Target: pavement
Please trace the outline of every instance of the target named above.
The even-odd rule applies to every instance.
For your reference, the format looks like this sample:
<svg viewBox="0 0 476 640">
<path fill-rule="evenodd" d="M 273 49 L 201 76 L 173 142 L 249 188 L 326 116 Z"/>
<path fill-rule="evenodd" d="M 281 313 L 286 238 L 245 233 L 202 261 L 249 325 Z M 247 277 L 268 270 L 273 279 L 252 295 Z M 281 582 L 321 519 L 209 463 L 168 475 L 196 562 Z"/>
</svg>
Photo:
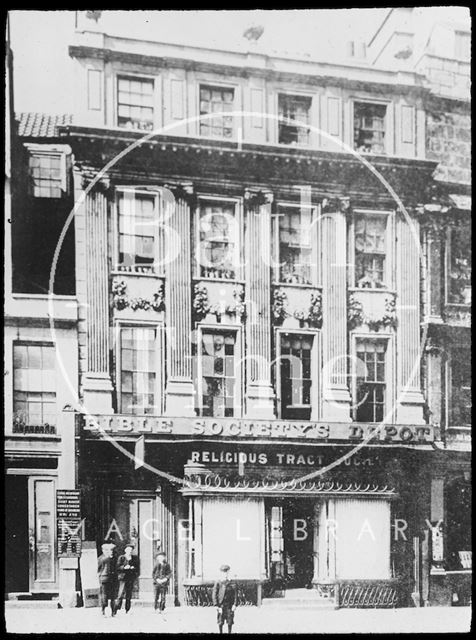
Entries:
<svg viewBox="0 0 476 640">
<path fill-rule="evenodd" d="M 424 608 L 386 609 L 296 610 L 270 610 L 263 607 L 238 607 L 235 616 L 234 633 L 306 634 L 363 633 L 430 633 L 469 632 L 471 623 L 471 607 L 430 607 Z M 12 633 L 112 633 L 197 634 L 217 632 L 215 608 L 177 607 L 166 609 L 165 619 L 151 608 L 141 607 L 132 608 L 128 614 L 121 610 L 114 618 L 101 616 L 99 608 L 52 609 L 29 607 L 9 607 L 6 602 L 5 619 L 7 632 Z"/>
</svg>

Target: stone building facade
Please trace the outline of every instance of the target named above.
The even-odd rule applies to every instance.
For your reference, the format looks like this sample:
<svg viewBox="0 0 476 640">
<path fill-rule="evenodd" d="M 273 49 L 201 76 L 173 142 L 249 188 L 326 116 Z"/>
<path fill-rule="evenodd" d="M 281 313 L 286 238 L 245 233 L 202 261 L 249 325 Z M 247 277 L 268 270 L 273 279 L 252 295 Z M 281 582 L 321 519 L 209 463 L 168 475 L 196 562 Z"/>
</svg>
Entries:
<svg viewBox="0 0 476 640">
<path fill-rule="evenodd" d="M 98 545 L 112 537 L 119 549 L 132 538 L 142 561 L 136 596 L 151 598 L 151 568 L 158 546 L 167 553 L 174 572 L 168 598 L 178 604 L 206 604 L 218 564 L 229 562 L 240 587 L 240 602 L 254 603 L 310 586 L 310 596 L 344 606 L 391 606 L 442 600 L 431 576 L 442 567 L 439 519 L 447 474 L 469 470 L 465 447 L 448 448 L 449 429 L 437 416 L 445 389 L 435 387 L 438 369 L 423 337 L 437 332 L 438 259 L 427 236 L 435 214 L 464 216 L 465 185 L 435 179 L 447 157 L 438 156 L 432 134 L 438 100 L 419 71 L 355 63 L 335 64 L 267 55 L 249 47 L 233 52 L 134 40 L 81 30 L 68 51 L 75 63 L 76 111 L 71 119 L 34 125 L 22 117 L 17 156 L 19 187 L 12 198 L 13 270 L 21 267 L 22 232 L 35 206 L 55 206 L 66 227 L 53 258 L 62 265 L 53 279 L 68 272 L 68 239 L 74 243 L 73 287 L 46 297 L 44 319 L 12 310 L 9 315 L 10 389 L 6 438 L 9 449 L 42 447 L 41 462 L 29 466 L 18 452 L 9 456 L 9 475 L 34 477 L 41 465 L 49 467 L 49 518 L 54 514 L 53 489 L 80 491 L 83 544 Z M 51 529 L 31 532 L 32 558 L 50 550 L 50 581 L 10 591 L 60 590 L 63 602 L 73 602 L 79 570 L 78 557 L 54 558 L 57 541 Z M 29 348 L 34 335 L 42 347 L 56 346 L 58 391 L 33 387 Z M 28 422 L 44 422 L 29 405 L 54 403 L 58 430 L 31 434 Z M 13 278 L 12 305 L 23 295 L 36 309 L 39 299 Z M 20 437 L 7 426 L 23 424 Z M 32 489 L 22 499 L 33 504 Z M 451 109 L 465 108 L 451 98 Z M 39 336 L 36 323 L 50 333 Z M 443 471 L 435 475 L 435 458 Z"/>
</svg>

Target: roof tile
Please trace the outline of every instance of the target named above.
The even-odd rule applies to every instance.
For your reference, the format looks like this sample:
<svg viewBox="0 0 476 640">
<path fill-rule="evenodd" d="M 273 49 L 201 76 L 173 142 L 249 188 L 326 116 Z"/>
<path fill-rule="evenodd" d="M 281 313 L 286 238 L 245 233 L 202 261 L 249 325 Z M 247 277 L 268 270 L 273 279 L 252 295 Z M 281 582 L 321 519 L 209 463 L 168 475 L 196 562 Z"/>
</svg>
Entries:
<svg viewBox="0 0 476 640">
<path fill-rule="evenodd" d="M 21 137 L 33 137 L 46 138 L 57 137 L 58 133 L 58 126 L 67 125 L 72 124 L 73 116 L 69 114 L 52 115 L 42 113 L 29 112 L 21 113 L 16 116 L 18 123 L 18 135 Z"/>
</svg>

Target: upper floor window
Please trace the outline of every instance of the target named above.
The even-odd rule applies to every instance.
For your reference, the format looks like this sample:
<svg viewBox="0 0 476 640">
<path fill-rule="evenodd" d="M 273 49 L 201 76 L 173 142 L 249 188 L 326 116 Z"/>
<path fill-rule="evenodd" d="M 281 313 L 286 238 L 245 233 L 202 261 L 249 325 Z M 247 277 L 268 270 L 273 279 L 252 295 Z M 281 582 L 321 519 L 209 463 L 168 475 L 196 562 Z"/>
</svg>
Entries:
<svg viewBox="0 0 476 640">
<path fill-rule="evenodd" d="M 200 116 L 212 114 L 214 115 L 200 120 L 200 135 L 231 139 L 233 134 L 233 117 L 227 114 L 233 110 L 234 106 L 234 89 L 221 87 L 200 85 Z"/>
<path fill-rule="evenodd" d="M 316 264 L 315 247 L 313 252 L 312 239 L 312 226 L 314 211 L 311 207 L 299 207 L 279 205 L 275 220 L 277 219 L 277 262 L 279 266 L 278 281 L 282 283 L 315 284 L 313 276 Z"/>
<path fill-rule="evenodd" d="M 465 32 L 455 31 L 455 57 L 459 59 L 468 60 L 470 59 L 471 51 L 471 37 L 469 33 Z"/>
<path fill-rule="evenodd" d="M 119 77 L 117 83 L 118 98 L 117 99 L 117 108 L 118 126 L 132 129 L 136 129 L 149 131 L 153 130 L 154 124 L 154 110 L 153 105 L 154 81 L 150 79 L 139 78 Z"/>
<path fill-rule="evenodd" d="M 354 224 L 355 264 L 355 285 L 361 288 L 381 288 L 386 286 L 386 263 L 388 214 L 356 214 Z"/>
<path fill-rule="evenodd" d="M 386 356 L 387 340 L 359 339 L 356 346 L 357 365 L 356 378 L 356 391 L 355 398 L 354 419 L 359 422 L 380 422 L 384 419 L 386 399 Z"/>
<path fill-rule="evenodd" d="M 13 393 L 14 431 L 33 426 L 52 426 L 56 425 L 55 349 L 53 345 L 47 345 L 31 343 L 13 343 L 13 370 L 14 374 Z"/>
<path fill-rule="evenodd" d="M 59 153 L 31 153 L 29 159 L 29 171 L 32 196 L 40 198 L 61 198 L 65 190 L 66 185 L 64 157 Z"/>
<path fill-rule="evenodd" d="M 471 352 L 469 347 L 452 347 L 450 354 L 450 358 L 448 362 L 448 387 L 447 391 L 448 417 L 448 424 L 451 426 L 470 426 L 472 414 L 471 373 Z"/>
<path fill-rule="evenodd" d="M 457 226 L 452 226 L 448 229 L 447 244 L 447 302 L 451 304 L 471 304 L 471 279 L 472 263 L 471 224 Z"/>
<path fill-rule="evenodd" d="M 360 152 L 367 153 L 384 154 L 386 141 L 386 118 L 387 106 L 383 104 L 379 104 L 363 102 L 354 102 L 354 149 Z"/>
<path fill-rule="evenodd" d="M 309 144 L 310 138 L 310 127 L 309 129 L 311 104 L 312 100 L 310 97 L 279 94 L 278 99 L 278 113 L 279 117 L 278 134 L 278 142 L 281 144 L 301 144 L 305 145 Z"/>
<path fill-rule="evenodd" d="M 157 209 L 157 194 L 149 193 L 134 190 L 129 191 L 119 191 L 117 199 L 118 211 L 118 264 L 129 268 L 138 265 L 153 265 L 156 259 L 157 235 L 158 230 Z"/>
<path fill-rule="evenodd" d="M 122 327 L 120 333 L 120 400 L 121 412 L 127 414 L 149 414 L 157 412 L 157 376 L 158 364 L 156 352 L 156 329 L 152 327 L 130 326 L 132 327 Z"/>
<path fill-rule="evenodd" d="M 310 420 L 311 414 L 311 389 L 312 385 L 311 364 L 313 336 L 287 333 L 280 336 L 280 371 L 281 393 L 281 417 L 285 419 L 298 420 Z"/>
<path fill-rule="evenodd" d="M 207 201 L 202 201 L 199 210 L 198 233 L 198 250 L 197 254 L 198 264 L 198 276 L 207 278 L 236 279 L 239 260 L 239 228 L 235 203 Z"/>
<path fill-rule="evenodd" d="M 233 417 L 236 412 L 238 385 L 235 369 L 236 347 L 237 332 L 227 331 L 203 330 L 201 334 L 200 364 L 201 368 L 201 412 L 202 416 L 226 417 Z"/>
</svg>

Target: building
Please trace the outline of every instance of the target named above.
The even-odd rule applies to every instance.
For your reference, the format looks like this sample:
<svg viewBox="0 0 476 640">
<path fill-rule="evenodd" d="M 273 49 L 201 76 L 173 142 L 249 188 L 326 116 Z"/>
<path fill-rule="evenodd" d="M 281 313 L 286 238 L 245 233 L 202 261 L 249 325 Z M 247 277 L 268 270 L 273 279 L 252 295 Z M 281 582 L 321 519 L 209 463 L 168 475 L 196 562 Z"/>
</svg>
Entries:
<svg viewBox="0 0 476 640">
<path fill-rule="evenodd" d="M 52 253 L 61 239 L 54 282 L 54 319 L 10 311 L 11 388 L 8 474 L 42 478 L 47 460 L 59 489 L 80 490 L 84 541 L 99 544 L 108 537 L 119 547 L 132 538 L 142 561 L 136 596 L 150 598 L 152 561 L 159 545 L 174 567 L 169 599 L 179 604 L 206 604 L 219 564 L 229 562 L 240 585 L 240 601 L 256 603 L 294 588 L 315 587 L 309 594 L 346 606 L 393 606 L 438 601 L 434 572 L 443 563 L 435 553 L 442 538 L 436 524 L 443 508 L 442 494 L 468 467 L 468 453 L 450 444 L 452 426 L 436 416 L 447 388 L 438 387 L 438 348 L 452 327 L 441 304 L 438 324 L 433 299 L 439 287 L 428 243 L 428 219 L 466 214 L 458 199 L 466 189 L 433 177 L 443 157 L 432 154 L 429 126 L 440 101 L 419 68 L 396 68 L 354 60 L 327 64 L 297 56 L 268 55 L 249 43 L 237 52 L 117 38 L 98 32 L 78 31 L 69 52 L 75 63 L 76 112 L 47 131 L 21 132 L 16 156 L 33 188 L 20 187 L 13 201 L 13 302 L 25 295 L 37 310 L 40 267 L 21 270 L 23 247 L 35 206 L 47 212 L 58 206 Z M 15 416 L 27 410 L 31 426 L 30 392 L 45 394 L 53 405 L 50 374 L 42 377 L 43 388 L 21 388 L 23 377 L 16 369 L 31 369 L 28 341 L 41 338 L 41 358 L 48 362 L 50 338 L 37 330 L 53 323 L 61 382 L 55 396 L 56 434 L 15 434 Z M 78 560 L 51 556 L 49 589 L 74 593 Z M 43 453 L 38 468 L 21 457 L 41 446 Z M 54 513 L 52 483 L 41 516 Z M 67 317 L 61 316 L 65 294 L 74 301 Z M 36 555 L 47 544 L 36 530 Z M 451 97 L 451 109 L 467 108 Z M 70 224 L 63 239 L 60 222 Z M 50 527 L 49 550 L 56 541 Z"/>
</svg>

